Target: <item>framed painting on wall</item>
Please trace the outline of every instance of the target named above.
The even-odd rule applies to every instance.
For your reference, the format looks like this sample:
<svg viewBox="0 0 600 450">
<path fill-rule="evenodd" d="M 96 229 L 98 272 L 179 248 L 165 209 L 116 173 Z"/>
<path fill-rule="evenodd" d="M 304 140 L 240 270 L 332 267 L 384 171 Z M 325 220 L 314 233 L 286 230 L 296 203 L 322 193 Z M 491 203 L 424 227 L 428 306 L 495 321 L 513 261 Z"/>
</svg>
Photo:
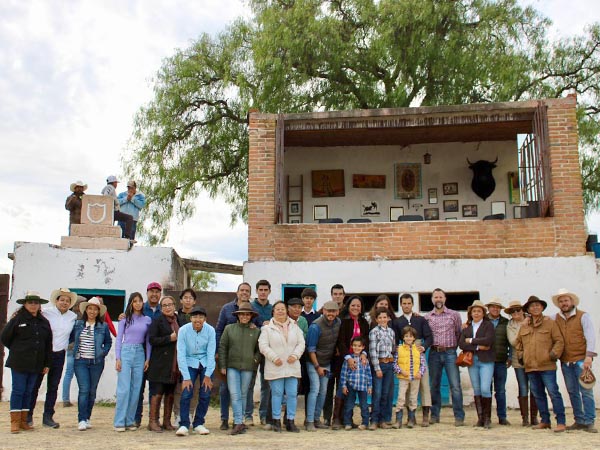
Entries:
<svg viewBox="0 0 600 450">
<path fill-rule="evenodd" d="M 344 170 L 314 170 L 311 172 L 312 182 L 312 198 L 333 197 L 345 197 Z"/>
<path fill-rule="evenodd" d="M 459 208 L 459 204 L 458 200 L 444 200 L 443 204 L 443 208 L 444 212 L 458 212 Z"/>
<path fill-rule="evenodd" d="M 422 198 L 422 189 L 421 164 L 417 163 L 395 163 L 395 199 L 409 199 Z"/>
<path fill-rule="evenodd" d="M 389 211 L 389 221 L 397 221 L 399 216 L 403 216 L 404 214 L 404 207 L 390 206 Z"/>
<path fill-rule="evenodd" d="M 379 203 L 376 201 L 361 201 L 361 217 L 380 216 Z"/>
<path fill-rule="evenodd" d="M 328 206 L 326 205 L 314 205 L 313 208 L 313 219 L 315 220 L 324 219 L 328 219 Z"/>
<path fill-rule="evenodd" d="M 462 216 L 465 217 L 477 217 L 478 215 L 477 205 L 463 205 L 462 208 Z"/>
<path fill-rule="evenodd" d="M 299 215 L 301 211 L 301 206 L 300 201 L 291 201 L 289 202 L 288 203 L 288 215 L 290 216 L 295 215 Z"/>
<path fill-rule="evenodd" d="M 428 191 L 428 203 L 431 204 L 436 204 L 438 203 L 437 188 L 429 188 Z"/>
<path fill-rule="evenodd" d="M 457 195 L 458 193 L 458 183 L 454 182 L 452 183 L 443 183 L 443 194 L 446 195 Z"/>
<path fill-rule="evenodd" d="M 425 208 L 424 211 L 424 220 L 439 220 L 439 208 Z"/>
<path fill-rule="evenodd" d="M 491 213 L 492 215 L 499 214 L 504 214 L 506 217 L 506 203 L 503 201 L 497 201 L 491 203 Z"/>
<path fill-rule="evenodd" d="M 386 185 L 386 175 L 373 175 L 357 174 L 353 174 L 353 188 L 376 189 L 385 189 Z"/>
</svg>

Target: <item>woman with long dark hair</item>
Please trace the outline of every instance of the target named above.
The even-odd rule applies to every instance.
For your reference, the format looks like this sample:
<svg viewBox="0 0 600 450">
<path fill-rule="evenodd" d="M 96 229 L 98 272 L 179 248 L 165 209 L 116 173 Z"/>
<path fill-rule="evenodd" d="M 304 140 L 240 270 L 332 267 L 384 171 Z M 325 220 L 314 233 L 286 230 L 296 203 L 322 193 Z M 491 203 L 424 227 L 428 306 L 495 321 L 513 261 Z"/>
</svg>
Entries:
<svg viewBox="0 0 600 450">
<path fill-rule="evenodd" d="M 114 421 L 114 431 L 136 430 L 135 419 L 135 413 L 137 408 L 143 375 L 148 367 L 151 350 L 148 331 L 152 320 L 143 314 L 143 297 L 139 292 L 135 292 L 130 295 L 125 312 L 125 317 L 119 321 L 117 339 L 115 348 L 116 352 L 116 369 L 118 373 L 116 397 L 116 405 Z"/>
<path fill-rule="evenodd" d="M 369 319 L 370 329 L 374 328 L 378 325 L 376 319 L 375 314 L 378 308 L 385 308 L 388 312 L 389 322 L 389 326 L 391 326 L 392 322 L 396 315 L 391 305 L 391 301 L 387 295 L 381 294 L 376 298 L 374 303 L 369 313 Z"/>
</svg>

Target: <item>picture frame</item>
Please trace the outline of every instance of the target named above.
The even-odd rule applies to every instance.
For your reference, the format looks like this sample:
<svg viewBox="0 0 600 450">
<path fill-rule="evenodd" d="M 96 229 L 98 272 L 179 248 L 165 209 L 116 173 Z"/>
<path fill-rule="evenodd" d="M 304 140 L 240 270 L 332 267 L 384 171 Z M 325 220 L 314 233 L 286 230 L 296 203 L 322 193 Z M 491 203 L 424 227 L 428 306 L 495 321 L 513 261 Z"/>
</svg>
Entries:
<svg viewBox="0 0 600 450">
<path fill-rule="evenodd" d="M 491 213 L 492 215 L 499 214 L 504 214 L 506 217 L 506 202 L 504 201 L 496 201 L 491 203 Z"/>
<path fill-rule="evenodd" d="M 361 201 L 361 217 L 376 217 L 381 215 L 379 208 L 379 201 Z"/>
<path fill-rule="evenodd" d="M 357 174 L 353 174 L 352 179 L 353 184 L 353 188 L 368 189 L 386 189 L 386 175 L 377 175 Z"/>
<path fill-rule="evenodd" d="M 390 206 L 389 211 L 389 220 L 390 222 L 397 221 L 399 216 L 403 216 L 404 214 L 404 207 L 398 206 Z"/>
<path fill-rule="evenodd" d="M 436 204 L 438 203 L 438 199 L 437 188 L 429 188 L 428 191 L 428 203 L 431 204 Z"/>
<path fill-rule="evenodd" d="M 318 221 L 316 220 L 323 219 L 327 219 L 329 218 L 328 209 L 328 205 L 314 205 L 313 208 L 313 220 Z"/>
<path fill-rule="evenodd" d="M 439 208 L 425 208 L 424 211 L 424 220 L 427 221 L 435 220 L 439 220 Z"/>
<path fill-rule="evenodd" d="M 312 191 L 312 198 L 335 197 L 344 197 L 345 195 L 344 170 L 315 170 L 311 171 Z"/>
<path fill-rule="evenodd" d="M 462 216 L 465 217 L 477 217 L 478 215 L 478 210 L 477 205 L 473 204 L 474 205 L 463 205 L 462 208 Z"/>
<path fill-rule="evenodd" d="M 443 203 L 443 211 L 446 212 L 458 212 L 459 210 L 459 201 L 457 200 L 444 200 Z"/>
<path fill-rule="evenodd" d="M 288 201 L 288 216 L 299 215 L 300 215 L 301 211 L 301 202 L 299 201 Z"/>
<path fill-rule="evenodd" d="M 449 183 L 443 183 L 443 195 L 458 195 L 458 183 L 456 182 L 453 182 Z"/>
<path fill-rule="evenodd" d="M 456 221 L 459 220 L 455 217 L 448 217 L 444 220 L 449 221 Z"/>
<path fill-rule="evenodd" d="M 395 180 L 394 194 L 396 199 L 411 199 L 422 198 L 422 186 L 421 163 L 396 163 L 394 168 Z"/>
<path fill-rule="evenodd" d="M 289 223 L 292 224 L 300 224 L 301 222 L 301 216 L 290 216 L 289 219 Z"/>
</svg>

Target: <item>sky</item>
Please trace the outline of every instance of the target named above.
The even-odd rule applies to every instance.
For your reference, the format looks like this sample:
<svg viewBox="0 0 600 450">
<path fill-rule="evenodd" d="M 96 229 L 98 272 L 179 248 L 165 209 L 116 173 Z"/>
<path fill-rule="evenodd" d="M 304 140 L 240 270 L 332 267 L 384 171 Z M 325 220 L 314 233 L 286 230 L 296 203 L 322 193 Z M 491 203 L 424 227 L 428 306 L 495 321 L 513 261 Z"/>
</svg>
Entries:
<svg viewBox="0 0 600 450">
<path fill-rule="evenodd" d="M 1 0 L 0 5 L 0 218 L 0 273 L 12 273 L 12 263 L 7 256 L 13 250 L 15 241 L 60 243 L 60 236 L 67 234 L 68 212 L 63 208 L 71 181 L 82 180 L 89 185 L 87 193 L 98 194 L 104 185 L 107 175 L 122 175 L 121 158 L 126 151 L 135 112 L 152 98 L 152 79 L 163 59 L 172 55 L 177 48 L 185 48 L 203 32 L 216 34 L 241 15 L 248 15 L 247 2 L 231 0 Z M 197 202 L 197 215 L 182 224 L 173 223 L 169 239 L 164 245 L 175 248 L 179 256 L 240 265 L 247 259 L 247 228 L 243 223 L 229 228 L 230 212 L 224 202 L 202 195 Z M 548 35 L 556 37 L 582 33 L 585 25 L 600 21 L 600 10 L 596 0 L 521 0 L 521 4 L 531 4 L 554 22 Z M 218 274 L 216 290 L 234 290 L 242 277 Z M 600 233 L 600 214 L 588 218 L 588 229 Z"/>
</svg>

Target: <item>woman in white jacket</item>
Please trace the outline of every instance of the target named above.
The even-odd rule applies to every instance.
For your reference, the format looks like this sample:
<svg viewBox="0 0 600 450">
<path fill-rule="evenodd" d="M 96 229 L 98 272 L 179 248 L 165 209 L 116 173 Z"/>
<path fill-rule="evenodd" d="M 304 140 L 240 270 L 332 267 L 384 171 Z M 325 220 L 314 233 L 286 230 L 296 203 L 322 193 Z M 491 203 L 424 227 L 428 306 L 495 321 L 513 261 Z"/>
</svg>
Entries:
<svg viewBox="0 0 600 450">
<path fill-rule="evenodd" d="M 288 317 L 286 305 L 280 300 L 273 305 L 273 317 L 268 324 L 262 327 L 259 342 L 259 350 L 265 357 L 265 379 L 270 380 L 273 423 L 273 430 L 281 433 L 281 410 L 283 395 L 287 395 L 287 417 L 286 430 L 293 432 L 300 432 L 294 422 L 296 413 L 298 380 L 301 376 L 301 368 L 299 360 L 304 351 L 305 343 L 302 331 L 293 320 Z"/>
</svg>

